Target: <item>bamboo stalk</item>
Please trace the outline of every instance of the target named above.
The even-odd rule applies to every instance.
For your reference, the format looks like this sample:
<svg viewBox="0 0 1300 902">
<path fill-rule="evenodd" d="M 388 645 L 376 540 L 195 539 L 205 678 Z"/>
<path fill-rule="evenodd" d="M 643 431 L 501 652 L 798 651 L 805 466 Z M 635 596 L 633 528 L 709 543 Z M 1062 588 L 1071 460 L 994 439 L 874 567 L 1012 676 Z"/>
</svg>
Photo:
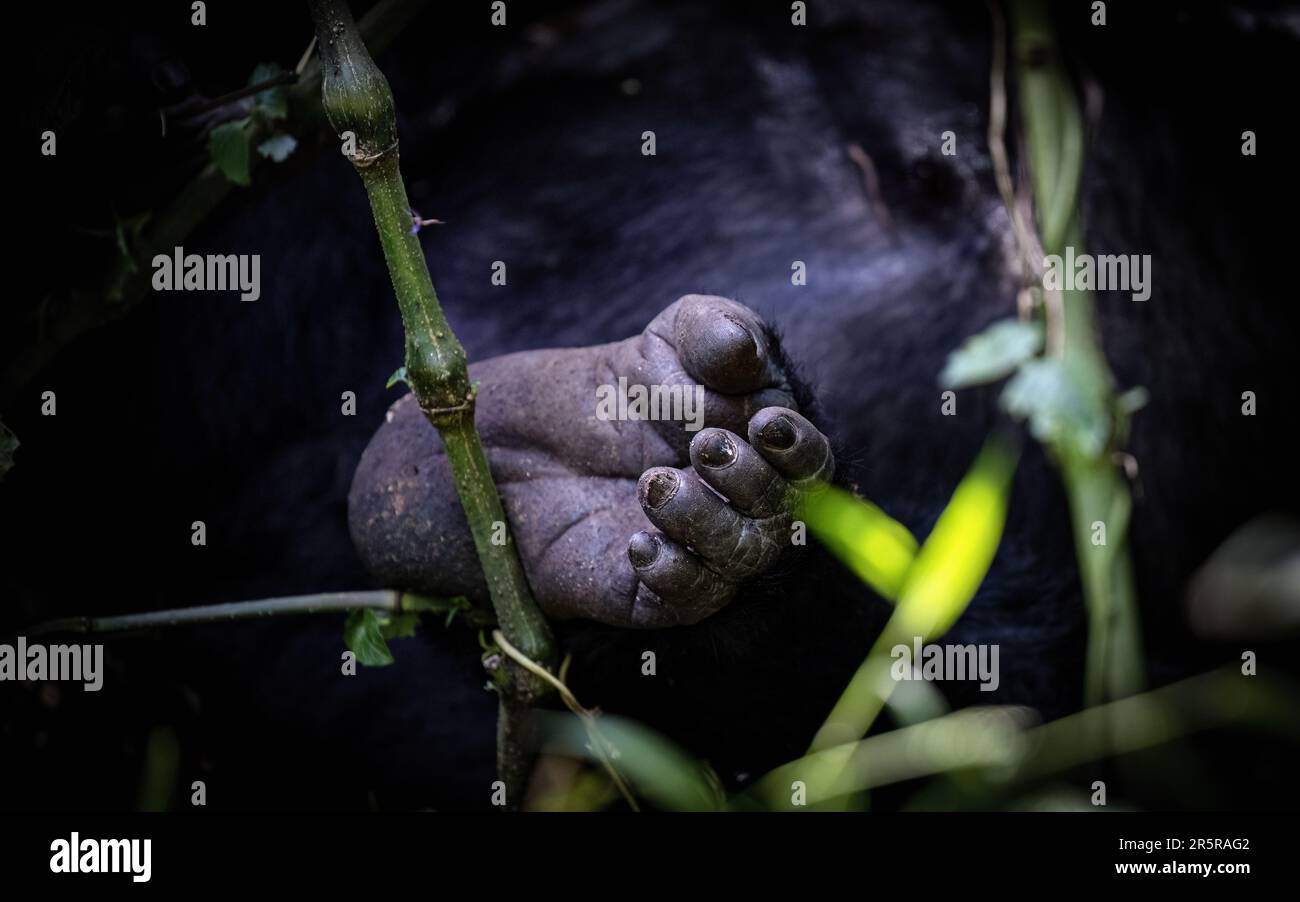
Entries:
<svg viewBox="0 0 1300 902">
<path fill-rule="evenodd" d="M 1113 376 L 1101 347 L 1094 303 L 1089 291 L 1066 290 L 1061 295 L 1062 331 L 1058 353 L 1084 383 L 1097 387 L 1111 418 L 1111 439 L 1100 455 L 1085 455 L 1059 442 L 1050 447 L 1060 469 L 1069 500 L 1081 581 L 1089 613 L 1089 641 L 1084 702 L 1089 706 L 1135 694 L 1144 687 L 1139 623 L 1128 536 L 1132 503 L 1128 485 L 1113 457 L 1127 433 L 1127 415 L 1120 410 Z M 1068 245 L 1082 252 L 1084 238 L 1078 201 L 1083 164 L 1083 127 L 1077 98 L 1061 60 L 1046 5 L 1038 0 L 1012 0 L 1011 11 L 1014 28 L 1013 49 L 1035 207 L 1044 254 L 1062 254 Z M 1108 525 L 1108 545 L 1094 546 L 1090 540 L 1091 524 L 1099 521 Z"/>
<path fill-rule="evenodd" d="M 439 431 L 503 635 L 531 660 L 552 668 L 557 658 L 555 643 L 545 619 L 531 597 L 521 563 L 512 544 L 495 545 L 491 540 L 492 524 L 506 520 L 473 419 L 475 394 L 468 375 L 464 350 L 444 317 L 417 237 L 412 233 L 410 208 L 400 171 L 394 102 L 387 81 L 370 56 L 356 28 L 345 0 L 308 0 L 315 23 L 323 75 L 322 86 L 323 107 L 330 124 L 341 138 L 351 132 L 357 145 L 352 160 L 367 192 L 406 332 L 406 377 L 424 414 Z M 529 706 L 550 690 L 546 682 L 511 661 L 494 676 L 502 697 L 497 766 L 513 803 L 521 798 L 535 736 L 527 723 Z"/>
</svg>

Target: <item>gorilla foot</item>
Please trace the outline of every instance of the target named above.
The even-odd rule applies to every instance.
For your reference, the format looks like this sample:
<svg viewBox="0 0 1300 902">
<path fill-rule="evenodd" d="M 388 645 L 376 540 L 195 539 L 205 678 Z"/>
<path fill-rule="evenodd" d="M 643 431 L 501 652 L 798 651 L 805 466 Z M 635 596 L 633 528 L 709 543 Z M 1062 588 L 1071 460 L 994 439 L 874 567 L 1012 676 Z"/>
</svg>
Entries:
<svg viewBox="0 0 1300 902">
<path fill-rule="evenodd" d="M 828 441 L 798 410 L 790 375 L 782 364 L 770 331 L 750 309 L 725 298 L 689 295 L 664 310 L 636 338 L 594 347 L 532 351 L 492 358 L 469 368 L 479 386 L 476 421 L 531 588 L 548 617 L 585 618 L 626 627 L 661 627 L 698 622 L 728 604 L 740 584 L 770 568 L 790 542 L 792 512 L 800 494 L 833 475 L 833 459 Z M 349 498 L 349 522 L 355 547 L 376 578 L 394 588 L 486 598 L 486 589 L 439 437 L 409 394 L 394 404 L 358 464 Z M 703 417 L 678 404 L 678 418 L 609 417 L 608 388 L 614 384 L 641 387 L 647 396 L 702 397 Z"/>
</svg>

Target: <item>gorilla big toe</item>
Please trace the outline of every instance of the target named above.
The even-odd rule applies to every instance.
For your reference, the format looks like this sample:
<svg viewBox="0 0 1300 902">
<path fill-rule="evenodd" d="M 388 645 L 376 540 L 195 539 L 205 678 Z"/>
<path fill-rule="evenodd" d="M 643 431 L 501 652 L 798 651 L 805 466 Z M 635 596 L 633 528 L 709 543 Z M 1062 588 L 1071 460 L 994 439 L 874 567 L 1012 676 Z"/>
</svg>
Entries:
<svg viewBox="0 0 1300 902">
<path fill-rule="evenodd" d="M 469 367 L 478 388 L 476 421 L 530 584 L 543 610 L 554 618 L 585 618 L 625 627 L 663 627 L 697 622 L 727 605 L 740 584 L 770 568 L 787 546 L 797 498 L 833 475 L 833 459 L 827 439 L 799 412 L 791 382 L 766 325 L 747 307 L 723 298 L 688 294 L 664 310 L 636 337 L 607 345 L 525 352 L 489 359 Z M 358 552 L 378 581 L 395 588 L 486 599 L 486 589 L 439 437 L 409 394 L 393 405 L 359 462 L 349 497 L 349 526 Z M 703 417 L 690 417 L 691 405 L 619 405 L 626 418 L 601 415 L 600 388 L 617 386 L 660 398 L 699 399 Z"/>
</svg>

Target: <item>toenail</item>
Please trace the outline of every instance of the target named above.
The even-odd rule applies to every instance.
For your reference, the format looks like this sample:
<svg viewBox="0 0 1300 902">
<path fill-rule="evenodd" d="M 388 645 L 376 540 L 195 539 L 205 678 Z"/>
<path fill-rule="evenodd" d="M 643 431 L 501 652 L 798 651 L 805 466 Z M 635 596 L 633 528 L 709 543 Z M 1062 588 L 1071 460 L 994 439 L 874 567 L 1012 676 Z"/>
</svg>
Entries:
<svg viewBox="0 0 1300 902">
<path fill-rule="evenodd" d="M 652 563 L 657 558 L 662 544 L 657 537 L 641 532 L 633 536 L 630 542 L 628 551 L 630 560 L 635 567 L 643 568 Z"/>
<path fill-rule="evenodd" d="M 662 471 L 654 474 L 649 481 L 646 491 L 646 502 L 651 508 L 658 509 L 668 502 L 674 495 L 678 485 L 677 473 L 670 471 Z"/>
<path fill-rule="evenodd" d="M 734 348 L 739 360 L 745 360 L 759 357 L 759 346 L 751 330 L 736 317 L 729 314 L 724 316 L 724 322 L 731 325 L 735 331 L 735 338 L 731 343 Z"/>
<path fill-rule="evenodd" d="M 760 432 L 760 438 L 766 446 L 775 450 L 786 450 L 793 446 L 796 437 L 793 426 L 785 416 L 777 416 L 767 423 Z"/>
<path fill-rule="evenodd" d="M 699 455 L 700 463 L 711 468 L 723 468 L 734 462 L 737 457 L 737 449 L 735 444 L 725 432 L 716 432 L 707 436 L 702 440 Z"/>
</svg>

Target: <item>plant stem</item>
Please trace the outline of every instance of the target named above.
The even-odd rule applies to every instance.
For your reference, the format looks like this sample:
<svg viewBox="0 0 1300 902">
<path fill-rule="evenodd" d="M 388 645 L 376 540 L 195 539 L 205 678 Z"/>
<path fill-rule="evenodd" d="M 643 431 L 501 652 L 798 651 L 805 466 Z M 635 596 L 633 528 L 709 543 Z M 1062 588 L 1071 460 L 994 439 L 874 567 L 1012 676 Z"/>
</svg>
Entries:
<svg viewBox="0 0 1300 902">
<path fill-rule="evenodd" d="M 1089 612 L 1089 646 L 1085 682 L 1085 704 L 1094 705 L 1141 691 L 1145 680 L 1141 664 L 1141 644 L 1131 560 L 1127 541 L 1132 503 L 1127 482 L 1112 458 L 1127 431 L 1127 414 L 1120 411 L 1113 376 L 1101 348 L 1093 299 L 1088 291 L 1061 291 L 1061 334 L 1058 355 L 1070 368 L 1078 382 L 1095 388 L 1111 419 L 1110 440 L 1099 455 L 1085 455 L 1063 443 L 1053 443 L 1050 449 L 1060 468 L 1070 504 L 1081 582 Z M 1080 110 L 1070 79 L 1061 63 L 1046 6 L 1037 0 L 1013 0 L 1014 51 L 1020 88 L 1020 106 L 1043 254 L 1060 255 L 1068 245 L 1082 254 L 1085 239 L 1077 204 L 1083 164 L 1083 128 Z M 1091 542 L 1092 524 L 1099 522 L 1107 525 L 1107 544 Z"/>
<path fill-rule="evenodd" d="M 464 350 L 443 315 L 419 242 L 411 228 L 411 211 L 400 172 L 394 103 L 388 83 L 369 55 L 344 0 L 308 0 L 315 23 L 323 76 L 322 92 L 324 112 L 340 138 L 351 132 L 357 146 L 352 161 L 364 184 L 396 294 L 406 334 L 406 377 L 424 414 L 440 434 L 503 634 L 530 659 L 552 668 L 557 660 L 556 647 L 547 623 L 531 597 L 521 563 L 512 544 L 495 545 L 490 539 L 494 524 L 507 522 L 473 420 L 475 393 L 469 379 Z M 510 797 L 521 798 L 536 734 L 529 727 L 528 707 L 550 690 L 548 684 L 512 661 L 508 666 L 509 679 L 496 681 L 502 698 L 497 765 Z"/>
<path fill-rule="evenodd" d="M 426 417 L 439 431 L 503 633 L 531 659 L 553 665 L 556 656 L 548 625 L 531 599 L 522 567 L 513 546 L 491 543 L 492 524 L 506 520 L 473 419 L 474 389 L 469 381 L 464 351 L 444 317 L 430 279 L 418 238 L 412 234 L 410 208 L 400 174 L 396 150 L 378 150 L 379 160 L 357 169 L 367 190 L 399 304 L 406 334 L 406 376 Z"/>
<path fill-rule="evenodd" d="M 241 99 L 252 96 L 277 86 L 296 83 L 300 77 L 297 72 L 283 72 L 263 81 L 249 85 L 212 99 L 196 107 L 184 110 L 184 115 L 191 118 L 204 114 Z"/>
<path fill-rule="evenodd" d="M 449 611 L 452 607 L 447 601 L 391 590 L 325 593 L 272 598 L 183 608 L 152 612 L 101 617 L 67 617 L 38 624 L 25 631 L 28 636 L 60 632 L 95 634 L 206 623 L 257 619 L 270 616 L 293 615 L 369 609 L 390 611 L 395 613 Z M 467 612 L 468 619 L 479 625 L 485 625 L 491 620 L 480 613 Z"/>
<path fill-rule="evenodd" d="M 492 638 L 505 655 L 553 686 L 567 707 L 579 718 L 587 732 L 592 753 L 596 757 L 627 804 L 635 812 L 639 812 L 640 808 L 629 786 L 613 763 L 612 746 L 599 730 L 596 713 L 583 707 L 563 680 L 568 658 L 562 667 L 559 678 L 530 661 L 514 648 L 499 630 L 493 630 Z"/>
</svg>

